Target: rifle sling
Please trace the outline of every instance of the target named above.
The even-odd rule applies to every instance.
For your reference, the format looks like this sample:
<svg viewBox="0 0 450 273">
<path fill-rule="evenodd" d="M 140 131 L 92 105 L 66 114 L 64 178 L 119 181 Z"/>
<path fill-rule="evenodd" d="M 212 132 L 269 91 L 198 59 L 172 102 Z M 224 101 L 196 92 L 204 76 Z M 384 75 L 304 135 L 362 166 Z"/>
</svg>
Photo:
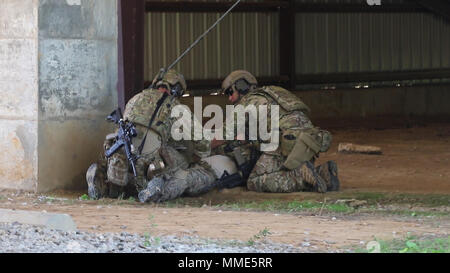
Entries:
<svg viewBox="0 0 450 273">
<path fill-rule="evenodd" d="M 169 95 L 165 92 L 162 97 L 161 97 L 157 103 L 155 111 L 153 113 L 148 126 L 147 131 L 143 140 L 138 149 L 139 154 L 140 156 L 142 152 L 145 145 L 146 139 L 149 131 L 153 123 L 156 116 L 164 102 L 168 96 Z"/>
</svg>

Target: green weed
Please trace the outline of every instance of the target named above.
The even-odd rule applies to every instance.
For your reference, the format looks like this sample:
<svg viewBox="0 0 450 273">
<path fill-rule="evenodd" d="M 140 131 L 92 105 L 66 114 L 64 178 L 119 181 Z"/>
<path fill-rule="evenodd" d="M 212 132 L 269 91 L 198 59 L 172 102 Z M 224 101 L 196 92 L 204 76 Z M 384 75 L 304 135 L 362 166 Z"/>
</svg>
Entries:
<svg viewBox="0 0 450 273">
<path fill-rule="evenodd" d="M 390 241 L 378 240 L 374 240 L 380 244 L 380 253 L 450 253 L 450 236 L 446 238 L 436 238 L 432 239 L 426 238 L 419 238 L 415 236 L 408 236 L 403 239 L 395 239 Z M 355 251 L 358 252 L 371 253 L 371 251 L 366 249 L 360 249 L 360 248 Z"/>
<path fill-rule="evenodd" d="M 256 243 L 255 242 L 265 238 L 273 233 L 267 228 L 267 227 L 260 231 L 247 241 L 247 244 L 248 246 L 252 246 Z"/>
<path fill-rule="evenodd" d="M 83 194 L 83 195 L 79 197 L 79 200 L 83 201 L 87 201 L 91 200 L 89 196 L 87 194 Z"/>
</svg>

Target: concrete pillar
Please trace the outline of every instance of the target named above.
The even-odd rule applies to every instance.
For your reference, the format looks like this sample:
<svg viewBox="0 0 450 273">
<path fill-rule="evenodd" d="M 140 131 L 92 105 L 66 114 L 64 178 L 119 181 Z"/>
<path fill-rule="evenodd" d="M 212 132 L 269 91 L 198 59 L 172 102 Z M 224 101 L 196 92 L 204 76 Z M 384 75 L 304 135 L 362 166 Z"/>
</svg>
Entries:
<svg viewBox="0 0 450 273">
<path fill-rule="evenodd" d="M 35 190 L 37 186 L 37 166 L 38 162 L 37 155 L 38 83 L 38 0 L 2 0 L 0 6 L 0 188 Z"/>
<path fill-rule="evenodd" d="M 117 30 L 117 4 L 115 0 L 39 0 L 39 107 L 38 148 L 39 163 L 38 168 L 38 191 L 47 191 L 59 188 L 79 189 L 86 187 L 85 173 L 90 164 L 98 157 L 106 133 L 111 130 L 111 126 L 104 119 L 117 105 Z"/>
<path fill-rule="evenodd" d="M 113 128 L 105 122 L 105 117 L 117 106 L 117 0 L 1 0 L 0 11 L 0 180 L 0 188 L 21 189 L 35 191 L 47 191 L 66 188 L 74 189 L 86 187 L 84 175 L 90 163 L 95 161 L 100 151 L 104 136 Z"/>
</svg>

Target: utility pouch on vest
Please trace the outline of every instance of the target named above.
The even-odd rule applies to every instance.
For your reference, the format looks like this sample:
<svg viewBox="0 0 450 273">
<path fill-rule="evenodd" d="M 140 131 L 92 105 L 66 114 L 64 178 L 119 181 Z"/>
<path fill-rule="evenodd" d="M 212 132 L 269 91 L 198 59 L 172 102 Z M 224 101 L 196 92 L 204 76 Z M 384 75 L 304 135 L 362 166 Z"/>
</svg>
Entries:
<svg viewBox="0 0 450 273">
<path fill-rule="evenodd" d="M 298 137 L 302 131 L 290 129 L 286 129 L 282 131 L 280 143 L 281 142 L 280 148 L 281 146 L 281 152 L 283 156 L 287 157 L 292 151 L 297 142 Z"/>
<path fill-rule="evenodd" d="M 109 182 L 118 186 L 125 186 L 128 184 L 129 178 L 129 167 L 128 162 L 126 158 L 123 154 L 119 153 L 116 153 L 108 159 L 107 177 Z"/>
<path fill-rule="evenodd" d="M 313 156 L 320 152 L 321 148 L 321 143 L 313 136 L 315 135 L 314 130 L 308 130 L 300 133 L 296 140 L 295 144 L 287 157 L 286 161 L 284 162 L 283 166 L 290 170 L 296 169 L 303 163 L 313 158 Z"/>
</svg>

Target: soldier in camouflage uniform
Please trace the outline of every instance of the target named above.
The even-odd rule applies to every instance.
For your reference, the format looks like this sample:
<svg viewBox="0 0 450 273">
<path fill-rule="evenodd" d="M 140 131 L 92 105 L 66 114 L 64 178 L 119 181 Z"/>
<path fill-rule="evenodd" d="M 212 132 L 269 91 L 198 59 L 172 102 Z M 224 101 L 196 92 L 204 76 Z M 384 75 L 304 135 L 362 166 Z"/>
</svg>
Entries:
<svg viewBox="0 0 450 273">
<path fill-rule="evenodd" d="M 248 178 L 247 185 L 248 190 L 263 192 L 281 192 L 314 191 L 322 193 L 329 191 L 338 191 L 339 183 L 336 162 L 330 161 L 315 168 L 314 162 L 320 152 L 325 152 L 329 149 L 331 141 L 331 133 L 313 126 L 308 116 L 310 110 L 300 99 L 288 91 L 280 87 L 274 86 L 257 87 L 257 79 L 247 71 L 239 70 L 231 73 L 224 81 L 222 85 L 222 92 L 236 105 L 248 106 L 253 105 L 257 107 L 261 105 L 268 105 L 267 123 L 270 127 L 271 105 L 279 105 L 279 114 L 280 144 L 277 150 L 270 152 L 263 152 L 257 161 Z M 250 146 L 248 144 L 240 147 L 243 155 L 248 158 Z M 226 145 L 240 146 L 235 141 Z M 248 120 L 246 120 L 246 130 L 248 130 Z"/>
<path fill-rule="evenodd" d="M 171 116 L 171 110 L 180 103 L 177 97 L 182 96 L 186 89 L 186 84 L 183 76 L 175 71 L 170 69 L 159 82 L 157 76 L 152 84 L 156 89 L 147 89 L 136 95 L 127 103 L 123 118 L 133 123 L 136 127 L 138 134 L 133 140 L 133 147 L 140 147 L 140 156 L 136 162 L 137 178 L 130 171 L 126 156 L 122 149 L 107 160 L 102 153 L 100 160 L 91 166 L 87 172 L 88 193 L 91 198 L 96 199 L 107 197 L 116 198 L 121 194 L 138 197 L 141 202 L 155 201 L 160 202 L 176 198 L 182 195 L 198 195 L 210 189 L 217 178 L 210 166 L 204 161 L 193 163 L 194 154 L 201 159 L 210 155 L 210 143 L 206 141 L 174 141 L 171 135 L 171 128 L 176 119 Z M 105 151 L 113 145 L 114 135 L 109 135 L 104 144 Z M 156 110 L 154 121 L 149 129 L 150 120 Z"/>
</svg>

